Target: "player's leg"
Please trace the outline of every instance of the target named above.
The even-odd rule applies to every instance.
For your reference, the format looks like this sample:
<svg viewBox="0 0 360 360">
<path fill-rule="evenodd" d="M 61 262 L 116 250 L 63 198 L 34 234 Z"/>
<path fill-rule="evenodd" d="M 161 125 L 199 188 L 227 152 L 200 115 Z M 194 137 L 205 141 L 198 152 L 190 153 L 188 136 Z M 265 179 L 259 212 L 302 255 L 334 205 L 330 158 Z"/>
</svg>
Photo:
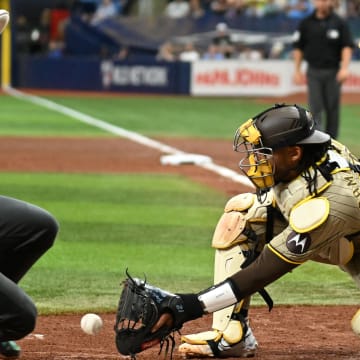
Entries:
<svg viewBox="0 0 360 360">
<path fill-rule="evenodd" d="M 268 204 L 258 204 L 255 194 L 241 194 L 229 200 L 225 207 L 225 211 L 216 227 L 213 238 L 212 245 L 215 249 L 214 282 L 218 283 L 237 272 L 244 267 L 254 259 L 265 243 L 267 205 L 272 204 L 272 195 L 268 195 Z M 180 352 L 188 357 L 210 356 L 223 357 L 247 357 L 254 356 L 258 345 L 249 324 L 248 312 L 250 303 L 250 298 L 244 300 L 235 306 L 231 306 L 213 314 L 213 322 L 211 331 L 182 336 L 182 343 L 179 348 Z"/>
<path fill-rule="evenodd" d="M 339 125 L 340 109 L 340 99 L 341 85 L 336 78 L 337 70 L 327 70 L 326 78 L 324 80 L 324 103 L 326 119 L 327 118 L 325 131 L 333 138 L 336 139 L 338 136 Z"/>
<path fill-rule="evenodd" d="M 6 357 L 14 358 L 20 356 L 21 348 L 13 341 L 23 338 L 33 330 L 36 323 L 37 311 L 35 306 L 31 299 L 20 289 L 20 287 L 2 274 L 0 274 L 0 354 Z"/>
<path fill-rule="evenodd" d="M 0 354 L 7 357 L 15 357 L 20 355 L 20 349 L 13 340 L 20 339 L 33 330 L 36 318 L 36 309 L 30 298 L 16 285 L 31 267 L 52 245 L 58 230 L 58 225 L 55 219 L 46 211 L 36 206 L 11 198 L 0 196 L 0 319 Z"/>
<path fill-rule="evenodd" d="M 325 130 L 325 126 L 323 122 L 324 100 L 324 91 L 323 78 L 320 70 L 309 67 L 307 71 L 307 93 L 309 108 L 314 118 L 317 128 L 321 130 Z"/>
<path fill-rule="evenodd" d="M 0 342 L 12 340 L 17 340 L 22 338 L 28 334 L 34 329 L 36 321 L 37 311 L 33 302 L 30 298 L 19 286 L 0 273 Z"/>
<path fill-rule="evenodd" d="M 340 268 L 348 273 L 359 288 L 360 288 L 360 235 L 357 235 L 351 238 L 351 244 L 353 248 L 353 254 L 350 260 L 343 264 L 340 264 Z"/>
<path fill-rule="evenodd" d="M 37 260 L 52 246 L 58 230 L 58 224 L 51 214 L 44 210 L 38 207 L 22 201 L 6 197 L 0 196 L 0 272 L 7 277 L 16 283 L 20 280 Z"/>
<path fill-rule="evenodd" d="M 231 306 L 222 310 L 213 313 L 213 317 L 212 330 L 199 333 L 181 336 L 182 343 L 179 348 L 179 352 L 189 357 L 251 357 L 255 355 L 258 345 L 250 327 L 248 312 L 250 304 L 250 298 L 246 298 L 235 306 Z M 221 250 L 217 249 L 215 253 L 215 264 L 214 268 L 215 276 L 215 283 L 223 280 L 238 271 L 246 260 L 243 254 L 247 252 L 248 248 L 246 244 L 237 245 L 227 250 Z"/>
</svg>

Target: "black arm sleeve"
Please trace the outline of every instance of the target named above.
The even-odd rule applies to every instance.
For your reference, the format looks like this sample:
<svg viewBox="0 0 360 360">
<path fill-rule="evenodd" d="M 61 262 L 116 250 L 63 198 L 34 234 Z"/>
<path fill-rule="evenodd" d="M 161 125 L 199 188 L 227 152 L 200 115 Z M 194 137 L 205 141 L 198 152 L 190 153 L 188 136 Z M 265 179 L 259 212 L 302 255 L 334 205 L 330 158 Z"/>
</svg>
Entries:
<svg viewBox="0 0 360 360">
<path fill-rule="evenodd" d="M 246 268 L 236 273 L 229 278 L 232 284 L 233 291 L 235 292 L 236 297 L 240 300 L 255 293 L 269 284 L 273 282 L 299 265 L 284 261 L 274 253 L 266 246 L 256 260 Z"/>
</svg>

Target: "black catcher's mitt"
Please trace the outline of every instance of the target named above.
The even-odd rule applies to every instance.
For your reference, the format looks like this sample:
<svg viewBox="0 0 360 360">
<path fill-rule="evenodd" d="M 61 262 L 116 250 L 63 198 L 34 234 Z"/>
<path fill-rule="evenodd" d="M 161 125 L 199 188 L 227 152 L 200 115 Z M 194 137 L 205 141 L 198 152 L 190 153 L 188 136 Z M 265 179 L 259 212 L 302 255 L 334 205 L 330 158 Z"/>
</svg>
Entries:
<svg viewBox="0 0 360 360">
<path fill-rule="evenodd" d="M 116 317 L 115 331 L 116 335 L 116 345 L 120 354 L 125 355 L 129 355 L 134 359 L 136 354 L 148 348 L 160 343 L 160 353 L 164 343 L 166 343 L 166 354 L 171 340 L 173 350 L 175 344 L 173 334 L 182 327 L 184 315 L 184 311 L 182 299 L 178 296 L 147 284 L 146 281 L 137 278 L 133 278 L 127 273 L 128 278 L 123 283 L 123 288 L 119 302 Z M 164 312 L 170 312 L 173 316 L 174 321 L 172 327 L 164 326 L 155 332 L 150 332 Z"/>
</svg>

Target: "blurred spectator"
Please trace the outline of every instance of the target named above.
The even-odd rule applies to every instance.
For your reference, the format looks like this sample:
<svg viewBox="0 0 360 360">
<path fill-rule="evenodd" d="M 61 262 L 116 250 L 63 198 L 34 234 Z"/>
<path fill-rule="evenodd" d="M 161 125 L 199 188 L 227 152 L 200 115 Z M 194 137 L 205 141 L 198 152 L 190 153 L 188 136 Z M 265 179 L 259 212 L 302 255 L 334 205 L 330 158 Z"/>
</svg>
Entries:
<svg viewBox="0 0 360 360">
<path fill-rule="evenodd" d="M 285 10 L 287 17 L 291 18 L 292 19 L 302 19 L 307 16 L 311 14 L 314 9 L 314 8 L 310 0 L 289 0 Z"/>
<path fill-rule="evenodd" d="M 118 14 L 118 10 L 113 0 L 101 0 L 100 4 L 99 4 L 94 13 L 91 19 L 91 23 L 92 25 L 96 25 L 108 18 L 116 16 Z"/>
<path fill-rule="evenodd" d="M 182 61 L 186 62 L 190 62 L 199 60 L 200 56 L 199 52 L 195 49 L 195 47 L 193 43 L 187 43 L 184 48 L 182 52 L 180 52 L 179 56 L 179 60 Z"/>
<path fill-rule="evenodd" d="M 154 13 L 155 4 L 155 0 L 138 0 L 136 1 L 137 5 L 137 12 L 138 16 L 143 17 L 152 17 Z"/>
<path fill-rule="evenodd" d="M 221 15 L 225 15 L 228 9 L 228 5 L 227 0 L 213 0 L 210 5 L 210 9 L 215 13 Z"/>
<path fill-rule="evenodd" d="M 205 12 L 204 8 L 202 6 L 201 0 L 191 0 L 189 1 L 190 9 L 190 15 L 194 18 L 196 19 L 201 17 L 204 16 Z"/>
<path fill-rule="evenodd" d="M 358 18 L 360 15 L 360 1 L 356 0 L 349 0 L 345 3 L 347 4 L 346 10 L 346 14 L 347 18 Z"/>
<path fill-rule="evenodd" d="M 74 0 L 74 2 L 71 9 L 72 14 L 80 17 L 85 21 L 89 21 L 89 20 L 94 13 L 99 4 L 100 0 Z"/>
<path fill-rule="evenodd" d="M 124 45 L 119 50 L 119 51 L 114 54 L 113 59 L 115 61 L 123 61 L 128 59 L 129 57 L 130 51 L 129 47 Z"/>
<path fill-rule="evenodd" d="M 247 0 L 246 3 L 246 9 L 245 13 L 247 16 L 254 17 L 262 17 L 264 14 L 264 9 L 266 2 L 267 1 L 259 0 Z"/>
<path fill-rule="evenodd" d="M 60 8 L 55 8 L 50 10 L 50 41 L 52 40 L 59 41 L 63 41 L 65 36 L 65 29 L 70 19 L 70 13 L 68 9 Z"/>
<path fill-rule="evenodd" d="M 164 12 L 165 16 L 175 19 L 186 17 L 190 12 L 190 5 L 188 1 L 182 0 L 174 0 L 167 4 L 167 5 Z"/>
<path fill-rule="evenodd" d="M 263 49 L 259 49 L 250 47 L 248 46 L 244 46 L 242 50 L 239 52 L 238 59 L 248 61 L 255 61 L 260 60 L 264 58 L 264 54 Z"/>
<path fill-rule="evenodd" d="M 281 42 L 281 41 L 277 41 L 273 43 L 270 49 L 268 57 L 270 59 L 280 59 L 284 58 L 284 52 L 285 48 L 284 43 Z"/>
<path fill-rule="evenodd" d="M 263 10 L 263 16 L 276 16 L 284 12 L 284 8 L 283 3 L 282 1 L 274 0 L 268 0 L 266 4 L 264 5 Z"/>
<path fill-rule="evenodd" d="M 227 19 L 234 18 L 239 15 L 244 13 L 246 10 L 247 5 L 246 4 L 246 0 L 213 0 L 211 7 L 212 11 L 216 13 L 217 14 L 222 15 Z"/>
<path fill-rule="evenodd" d="M 175 51 L 174 47 L 171 42 L 165 42 L 165 43 L 161 45 L 156 56 L 156 60 L 159 61 L 163 61 L 172 62 L 177 60 L 176 56 L 175 55 Z"/>
<path fill-rule="evenodd" d="M 31 34 L 30 26 L 27 19 L 25 15 L 19 15 L 16 19 L 16 33 L 15 31 L 16 39 L 15 37 L 16 48 L 19 53 L 28 53 L 30 49 L 30 32 Z"/>
<path fill-rule="evenodd" d="M 57 58 L 61 58 L 63 55 L 64 48 L 64 44 L 62 41 L 56 40 L 51 40 L 48 45 L 47 57 L 55 59 Z"/>
<path fill-rule="evenodd" d="M 45 8 L 41 13 L 40 17 L 39 24 L 31 29 L 30 38 L 30 52 L 33 53 L 39 53 L 39 52 L 43 53 L 47 51 L 50 39 L 50 18 L 51 12 L 49 8 Z"/>
<path fill-rule="evenodd" d="M 333 0 L 334 2 L 334 9 L 336 13 L 340 16 L 344 18 L 347 17 L 347 3 L 351 2 L 351 0 Z"/>
<path fill-rule="evenodd" d="M 212 43 L 217 46 L 222 53 L 223 53 L 226 58 L 231 58 L 234 51 L 234 48 L 228 27 L 226 23 L 221 22 L 216 25 L 216 31 L 215 35 L 212 40 Z"/>
<path fill-rule="evenodd" d="M 212 0 L 210 6 L 211 11 L 216 14 L 224 16 L 228 18 L 230 17 L 230 18 L 235 16 L 243 11 L 244 7 L 244 1 L 246 0 Z"/>
<path fill-rule="evenodd" d="M 205 60 L 221 60 L 225 59 L 225 57 L 223 53 L 216 44 L 210 44 L 209 45 L 206 52 L 205 52 L 201 58 Z"/>
</svg>

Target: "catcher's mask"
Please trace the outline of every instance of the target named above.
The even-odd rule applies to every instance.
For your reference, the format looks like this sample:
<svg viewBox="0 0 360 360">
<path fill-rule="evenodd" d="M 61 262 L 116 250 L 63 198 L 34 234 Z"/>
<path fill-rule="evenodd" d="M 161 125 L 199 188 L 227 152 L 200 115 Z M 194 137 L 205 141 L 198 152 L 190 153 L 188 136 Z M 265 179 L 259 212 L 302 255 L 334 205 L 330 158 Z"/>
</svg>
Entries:
<svg viewBox="0 0 360 360">
<path fill-rule="evenodd" d="M 311 113 L 305 109 L 295 105 L 277 105 L 264 111 L 247 121 L 236 130 L 233 147 L 235 151 L 246 154 L 239 162 L 240 168 L 254 184 L 259 191 L 268 191 L 275 183 L 274 179 L 275 165 L 273 159 L 273 151 L 282 147 L 295 145 L 318 144 L 325 143 L 331 140 L 329 135 L 315 129 L 315 124 Z"/>
</svg>

